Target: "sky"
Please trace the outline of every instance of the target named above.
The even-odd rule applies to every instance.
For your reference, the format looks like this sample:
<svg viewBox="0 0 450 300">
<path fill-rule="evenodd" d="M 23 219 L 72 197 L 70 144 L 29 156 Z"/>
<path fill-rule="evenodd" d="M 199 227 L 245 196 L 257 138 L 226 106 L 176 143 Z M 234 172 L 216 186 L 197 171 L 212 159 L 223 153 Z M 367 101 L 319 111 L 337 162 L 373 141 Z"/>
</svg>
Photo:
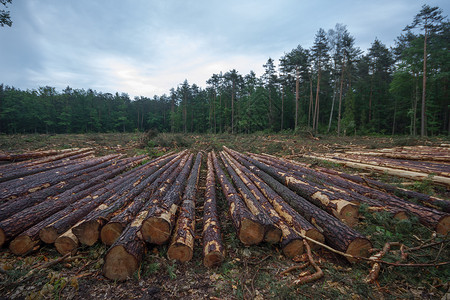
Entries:
<svg viewBox="0 0 450 300">
<path fill-rule="evenodd" d="M 327 31 L 339 23 L 346 25 L 356 44 L 361 50 L 366 51 L 377 37 L 386 46 L 392 46 L 404 27 L 410 24 L 425 2 L 413 0 L 258 0 L 96 0 L 14 0 L 7 8 L 11 13 L 12 27 L 0 27 L 0 83 L 24 90 L 48 86 L 55 87 L 58 92 L 69 86 L 75 89 L 90 89 L 105 93 L 127 93 L 132 98 L 138 96 L 151 97 L 169 93 L 186 79 L 204 88 L 211 75 L 235 69 L 243 76 L 253 70 L 260 77 L 263 72 L 263 66 L 270 56 L 277 63 L 282 56 L 300 45 L 304 48 L 310 48 L 320 27 Z M 450 0 L 432 0 L 425 3 L 431 6 L 439 6 L 447 17 L 450 10 Z"/>
</svg>

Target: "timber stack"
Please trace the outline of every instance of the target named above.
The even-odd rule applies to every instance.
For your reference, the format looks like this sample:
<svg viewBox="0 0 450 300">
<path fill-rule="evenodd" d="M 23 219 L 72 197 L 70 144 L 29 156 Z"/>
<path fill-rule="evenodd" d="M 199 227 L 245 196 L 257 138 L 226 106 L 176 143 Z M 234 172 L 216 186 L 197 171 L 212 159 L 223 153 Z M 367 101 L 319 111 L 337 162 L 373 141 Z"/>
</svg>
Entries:
<svg viewBox="0 0 450 300">
<path fill-rule="evenodd" d="M 224 146 L 224 151 L 193 154 L 186 150 L 176 153 L 169 153 L 149 161 L 146 156 L 125 158 L 115 154 L 95 158 L 92 149 L 70 149 L 63 151 L 46 151 L 21 155 L 2 155 L 0 159 L 10 162 L 0 166 L 0 246 L 7 245 L 15 255 L 25 255 L 44 245 L 52 245 L 63 255 L 76 252 L 81 245 L 91 246 L 100 241 L 108 247 L 104 260 L 103 275 L 112 280 L 124 280 L 131 277 L 139 267 L 149 246 L 168 245 L 167 257 L 183 263 L 192 260 L 196 251 L 203 252 L 203 266 L 210 267 L 221 265 L 226 255 L 221 231 L 221 213 L 231 221 L 237 237 L 244 246 L 268 243 L 279 247 L 287 258 L 303 254 L 306 241 L 314 250 L 322 246 L 334 248 L 352 263 L 368 257 L 372 246 L 370 240 L 352 228 L 358 223 L 360 206 L 365 205 L 370 213 L 385 212 L 398 219 L 405 219 L 415 215 L 422 224 L 445 236 L 450 228 L 449 201 L 407 190 L 374 180 L 264 154 L 240 153 Z M 424 148 L 413 163 L 401 163 L 402 170 L 410 172 L 428 171 L 445 178 L 448 174 L 448 168 L 443 167 L 447 154 L 443 150 L 439 158 L 430 163 L 429 148 Z M 385 151 L 370 152 L 378 167 L 391 168 L 397 164 L 392 160 L 405 157 L 406 147 L 401 153 Z M 334 158 L 360 164 L 368 164 L 359 153 L 337 154 Z M 408 201 L 413 198 L 419 200 L 424 206 Z M 203 219 L 196 219 L 196 212 L 203 212 Z M 205 170 L 206 178 L 201 178 L 202 165 Z M 426 158 L 429 162 L 423 162 L 418 158 Z M 220 211 L 219 207 L 226 207 L 226 211 Z"/>
</svg>

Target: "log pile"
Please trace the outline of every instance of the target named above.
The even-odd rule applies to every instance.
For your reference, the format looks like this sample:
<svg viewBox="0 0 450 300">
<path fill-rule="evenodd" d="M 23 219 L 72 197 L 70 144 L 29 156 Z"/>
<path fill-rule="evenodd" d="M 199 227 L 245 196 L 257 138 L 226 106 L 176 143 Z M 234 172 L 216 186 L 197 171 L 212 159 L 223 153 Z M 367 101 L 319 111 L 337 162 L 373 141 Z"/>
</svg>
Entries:
<svg viewBox="0 0 450 300">
<path fill-rule="evenodd" d="M 354 168 L 388 174 L 417 181 L 428 180 L 434 183 L 450 187 L 450 149 L 447 147 L 414 146 L 416 147 L 401 147 L 389 149 L 383 149 L 376 151 L 350 151 L 343 153 L 321 154 L 314 154 L 304 155 L 304 157 L 315 159 L 324 160 L 335 163 Z"/>
<path fill-rule="evenodd" d="M 196 232 L 196 211 L 204 212 L 201 227 L 203 263 L 206 267 L 218 266 L 225 258 L 225 248 L 222 240 L 219 201 L 223 201 L 229 218 L 236 231 L 236 236 L 245 247 L 265 242 L 279 247 L 287 257 L 294 257 L 306 251 L 311 258 L 309 248 L 330 247 L 352 262 L 367 259 L 373 244 L 352 227 L 359 221 L 359 208 L 363 203 L 372 212 L 385 212 L 396 218 L 405 219 L 414 214 L 422 224 L 446 236 L 450 227 L 450 218 L 448 201 L 400 189 L 381 182 L 264 154 L 242 154 L 226 147 L 218 155 L 212 150 L 205 159 L 203 153 L 194 154 L 186 151 L 168 154 L 144 163 L 145 156 L 128 158 L 112 155 L 94 158 L 90 149 L 76 149 L 29 161 L 12 163 L 0 167 L 0 246 L 7 245 L 13 254 L 24 255 L 37 249 L 44 244 L 53 245 L 63 255 L 76 252 L 80 245 L 90 246 L 100 241 L 109 247 L 104 259 L 103 274 L 111 280 L 124 280 L 131 277 L 139 267 L 149 245 L 168 245 L 167 257 L 182 262 L 187 262 L 194 257 L 196 240 L 200 233 Z M 427 208 L 404 199 L 414 198 L 428 204 Z M 200 180 L 201 168 L 206 165 L 206 183 Z M 204 198 L 203 206 L 199 198 Z"/>
</svg>

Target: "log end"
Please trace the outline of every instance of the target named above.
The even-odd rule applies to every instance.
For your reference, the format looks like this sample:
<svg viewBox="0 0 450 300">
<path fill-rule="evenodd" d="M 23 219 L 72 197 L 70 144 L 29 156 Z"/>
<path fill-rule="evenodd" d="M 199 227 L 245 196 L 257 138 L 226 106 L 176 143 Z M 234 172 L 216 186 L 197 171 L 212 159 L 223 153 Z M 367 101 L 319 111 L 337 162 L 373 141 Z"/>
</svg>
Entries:
<svg viewBox="0 0 450 300">
<path fill-rule="evenodd" d="M 447 215 L 440 219 L 436 227 L 436 232 L 439 234 L 443 235 L 447 235 L 450 229 L 450 215 L 447 214 Z"/>
<path fill-rule="evenodd" d="M 125 248 L 121 245 L 117 245 L 109 250 L 105 258 L 105 262 L 103 268 L 103 272 L 106 277 L 112 280 L 122 281 L 132 277 L 133 273 L 139 268 L 139 264 L 136 258 L 131 254 L 127 252 Z"/>
<path fill-rule="evenodd" d="M 325 243 L 325 238 L 323 234 L 321 233 L 316 229 L 311 229 L 306 231 L 305 235 L 310 238 L 321 243 Z M 309 243 L 311 249 L 318 249 L 320 246 L 314 243 Z"/>
<path fill-rule="evenodd" d="M 274 244 L 279 243 L 282 236 L 282 230 L 274 226 L 271 227 L 269 227 L 264 236 L 264 241 L 269 243 Z"/>
<path fill-rule="evenodd" d="M 33 247 L 39 242 L 37 241 L 33 241 L 29 236 L 25 235 L 21 235 L 12 240 L 9 246 L 10 251 L 14 254 L 17 255 L 24 255 L 33 250 Z"/>
<path fill-rule="evenodd" d="M 73 227 L 73 232 L 76 236 L 78 238 L 79 242 L 86 245 L 91 246 L 95 244 L 99 238 L 100 234 L 100 225 L 98 221 L 97 220 L 93 220 L 91 221 L 87 221 L 82 223 L 74 228 Z"/>
<path fill-rule="evenodd" d="M 339 219 L 346 224 L 351 227 L 355 226 L 358 222 L 359 216 L 359 207 L 353 204 L 349 204 L 344 206 L 339 210 Z"/>
<path fill-rule="evenodd" d="M 222 252 L 218 251 L 212 251 L 214 252 L 209 252 L 208 254 L 204 256 L 203 263 L 205 267 L 210 268 L 212 267 L 221 265 L 224 259 L 224 256 Z"/>
<path fill-rule="evenodd" d="M 112 222 L 114 223 L 109 223 L 104 226 L 101 231 L 100 234 L 101 239 L 104 244 L 110 246 L 119 238 L 122 233 L 124 229 L 124 228 L 121 223 L 117 222 Z"/>
<path fill-rule="evenodd" d="M 60 254 L 64 255 L 68 253 L 70 253 L 74 254 L 75 253 L 79 243 L 77 238 L 73 234 L 69 236 L 67 235 L 63 235 L 59 237 L 55 240 L 55 247 Z"/>
<path fill-rule="evenodd" d="M 241 222 L 241 226 L 239 230 L 239 238 L 241 242 L 245 245 L 252 245 L 260 243 L 263 240 L 264 236 L 264 228 L 261 224 L 254 221 L 250 219 L 243 219 Z"/>
<path fill-rule="evenodd" d="M 167 253 L 167 257 L 172 260 L 173 259 L 174 259 L 183 263 L 191 260 L 193 256 L 193 248 L 192 250 L 189 246 L 179 243 L 175 243 L 170 246 Z"/>
<path fill-rule="evenodd" d="M 395 214 L 394 213 L 394 218 L 400 220 L 405 220 L 409 219 L 409 218 L 406 212 L 402 211 L 400 212 L 399 212 Z"/>
<path fill-rule="evenodd" d="M 369 255 L 369 251 L 372 247 L 372 245 L 370 241 L 366 239 L 362 238 L 357 238 L 350 242 L 350 243 L 347 248 L 346 253 L 347 254 L 349 254 L 353 256 L 364 257 L 368 257 Z M 355 262 L 358 260 L 351 258 L 347 257 L 348 262 Z"/>
<path fill-rule="evenodd" d="M 152 217 L 143 222 L 141 230 L 142 235 L 145 241 L 155 244 L 160 245 L 165 244 L 169 240 L 171 232 L 170 224 L 164 219 L 155 217 Z"/>
<path fill-rule="evenodd" d="M 285 256 L 289 258 L 295 257 L 295 256 L 303 254 L 304 248 L 303 250 L 304 245 L 302 240 L 300 239 L 291 239 L 283 248 L 282 246 L 282 251 Z"/>
<path fill-rule="evenodd" d="M 39 231 L 39 236 L 40 238 L 44 243 L 51 244 L 55 242 L 59 235 L 55 229 L 51 227 L 45 227 Z"/>
</svg>

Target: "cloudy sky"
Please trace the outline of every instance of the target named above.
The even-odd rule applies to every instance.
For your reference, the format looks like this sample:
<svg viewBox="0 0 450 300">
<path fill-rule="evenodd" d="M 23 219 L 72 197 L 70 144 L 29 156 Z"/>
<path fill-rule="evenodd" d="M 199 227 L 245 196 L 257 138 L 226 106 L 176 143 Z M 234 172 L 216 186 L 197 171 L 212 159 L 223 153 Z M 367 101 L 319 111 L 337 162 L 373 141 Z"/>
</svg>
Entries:
<svg viewBox="0 0 450 300">
<path fill-rule="evenodd" d="M 67 86 L 83 89 L 91 88 L 100 92 L 126 92 L 132 97 L 162 95 L 185 80 L 203 87 L 212 74 L 236 69 L 243 76 L 253 70 L 260 77 L 264 64 L 270 56 L 277 62 L 280 57 L 300 44 L 305 48 L 311 47 L 318 28 L 331 29 L 338 23 L 345 24 L 361 49 L 366 50 L 376 37 L 388 46 L 393 45 L 395 39 L 406 25 L 410 24 L 415 14 L 419 12 L 424 2 L 413 0 L 275 0 L 120 0 L 74 0 L 13 0 L 10 8 L 13 27 L 0 27 L 0 83 L 22 89 L 36 89 L 41 86 L 50 85 L 60 91 Z M 446 16 L 450 10 L 450 0 L 429 0 L 426 4 L 442 7 Z"/>
</svg>

